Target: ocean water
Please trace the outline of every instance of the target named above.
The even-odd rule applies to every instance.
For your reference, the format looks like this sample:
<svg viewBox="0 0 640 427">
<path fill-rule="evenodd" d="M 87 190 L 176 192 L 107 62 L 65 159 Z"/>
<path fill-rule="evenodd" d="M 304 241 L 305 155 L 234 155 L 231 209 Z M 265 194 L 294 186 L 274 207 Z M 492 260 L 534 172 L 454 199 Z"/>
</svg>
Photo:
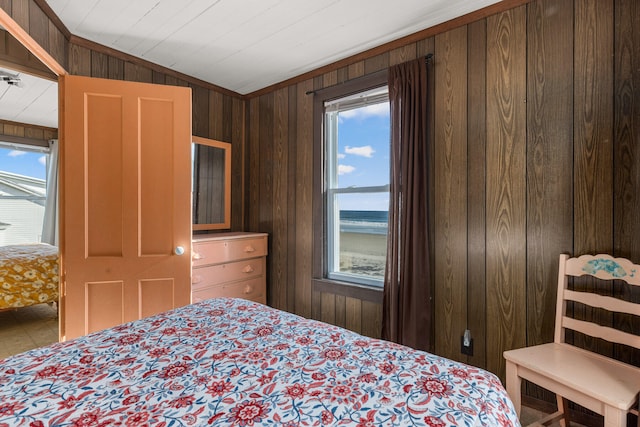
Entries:
<svg viewBox="0 0 640 427">
<path fill-rule="evenodd" d="M 388 211 L 372 211 L 350 210 L 340 210 L 340 231 L 343 232 L 362 233 L 373 234 L 387 234 L 388 224 Z"/>
</svg>

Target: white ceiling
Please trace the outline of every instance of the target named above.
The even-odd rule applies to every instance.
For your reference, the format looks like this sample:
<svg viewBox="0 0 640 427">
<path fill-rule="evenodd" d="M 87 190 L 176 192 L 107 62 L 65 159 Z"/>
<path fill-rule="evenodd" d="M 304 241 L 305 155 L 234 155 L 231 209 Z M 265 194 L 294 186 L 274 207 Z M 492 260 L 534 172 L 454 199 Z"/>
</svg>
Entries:
<svg viewBox="0 0 640 427">
<path fill-rule="evenodd" d="M 73 34 L 242 94 L 250 93 L 386 43 L 498 2 L 497 0 L 180 0 L 45 0 Z M 8 86 L 0 81 L 0 119 L 57 127 L 57 89 L 55 83 L 20 73 L 24 87 Z"/>
<path fill-rule="evenodd" d="M 56 128 L 58 127 L 58 95 L 56 82 L 32 76 L 28 74 L 0 67 L 0 75 L 8 74 L 17 76 L 20 81 L 19 85 L 10 85 L 5 82 L 0 82 L 0 119 L 21 123 L 25 123 Z"/>
<path fill-rule="evenodd" d="M 241 94 L 247 94 L 402 37 L 498 2 L 498 0 L 183 0 L 46 0 L 52 9 L 73 34 L 200 79 Z"/>
</svg>

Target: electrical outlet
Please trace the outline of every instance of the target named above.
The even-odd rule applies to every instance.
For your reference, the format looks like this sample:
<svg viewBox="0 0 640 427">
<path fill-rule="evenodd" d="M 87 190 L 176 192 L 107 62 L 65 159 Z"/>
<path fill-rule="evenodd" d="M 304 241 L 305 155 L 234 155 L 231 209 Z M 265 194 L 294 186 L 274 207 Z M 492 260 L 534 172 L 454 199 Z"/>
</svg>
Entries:
<svg viewBox="0 0 640 427">
<path fill-rule="evenodd" d="M 461 338 L 461 353 L 469 356 L 473 356 L 473 340 L 471 336 L 470 330 L 466 329 L 468 330 L 465 330 L 464 334 Z"/>
</svg>

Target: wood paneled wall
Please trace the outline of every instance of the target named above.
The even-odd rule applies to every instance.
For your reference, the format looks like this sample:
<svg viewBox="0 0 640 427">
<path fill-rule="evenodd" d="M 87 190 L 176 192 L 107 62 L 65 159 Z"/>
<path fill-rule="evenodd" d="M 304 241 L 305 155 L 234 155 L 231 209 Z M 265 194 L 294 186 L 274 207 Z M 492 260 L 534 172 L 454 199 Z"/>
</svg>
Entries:
<svg viewBox="0 0 640 427">
<path fill-rule="evenodd" d="M 29 144 L 41 146 L 48 146 L 49 140 L 53 139 L 57 139 L 58 135 L 57 129 L 7 121 L 0 120 L 0 137 L 6 142 Z"/>
<path fill-rule="evenodd" d="M 244 132 L 245 102 L 240 95 L 224 89 L 217 90 L 213 85 L 198 84 L 197 80 L 178 73 L 70 35 L 67 30 L 56 21 L 52 21 L 36 0 L 0 0 L 0 6 L 71 74 L 102 78 L 192 87 L 192 128 L 195 135 L 231 143 L 233 147 L 232 154 L 232 230 L 244 230 L 245 206 L 244 194 L 245 178 L 244 174 L 245 140 Z M 2 46 L 12 47 L 17 41 L 0 43 L 0 59 L 2 59 Z M 19 62 L 28 61 L 33 62 L 33 56 L 27 56 Z"/>
<path fill-rule="evenodd" d="M 193 134 L 233 143 L 233 229 L 269 232 L 269 302 L 275 307 L 338 324 L 374 337 L 379 335 L 382 308 L 378 302 L 312 289 L 312 207 L 314 155 L 313 134 L 313 90 L 331 86 L 434 52 L 432 72 L 434 180 L 435 314 L 435 353 L 467 362 L 504 375 L 503 350 L 552 340 L 558 253 L 606 252 L 640 261 L 640 117 L 640 5 L 634 0 L 540 0 L 514 3 L 518 6 L 492 14 L 482 13 L 460 25 L 440 25 L 436 31 L 360 55 L 294 81 L 245 98 L 179 78 L 177 74 L 92 47 L 67 35 L 41 12 L 35 0 L 0 0 L 1 6 L 72 74 L 190 86 L 193 91 Z M 465 328 L 471 328 L 475 353 L 470 358 L 459 353 L 459 339 Z M 616 357 L 635 362 L 638 356 L 610 348 Z M 629 329 L 639 331 L 638 322 L 629 322 Z"/>
<path fill-rule="evenodd" d="M 369 335 L 379 335 L 381 305 L 311 289 L 312 236 L 311 195 L 313 191 L 312 96 L 307 91 L 332 86 L 429 53 L 434 53 L 432 72 L 434 104 L 435 295 L 435 353 L 477 365 L 504 376 L 503 350 L 552 340 L 558 255 L 604 252 L 640 261 L 640 198 L 640 6 L 633 0 L 538 0 L 393 48 L 313 78 L 257 95 L 248 101 L 247 126 L 249 173 L 247 179 L 248 228 L 271 233 L 269 268 L 269 300 L 274 306 L 348 327 Z M 460 336 L 469 327 L 474 339 L 474 356 L 460 354 Z"/>
</svg>

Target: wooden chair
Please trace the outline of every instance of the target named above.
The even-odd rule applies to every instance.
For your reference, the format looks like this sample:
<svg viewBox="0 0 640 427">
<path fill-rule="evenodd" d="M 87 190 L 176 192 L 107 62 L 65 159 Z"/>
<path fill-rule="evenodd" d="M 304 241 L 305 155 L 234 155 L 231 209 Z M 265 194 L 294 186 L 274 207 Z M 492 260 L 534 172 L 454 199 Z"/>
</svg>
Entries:
<svg viewBox="0 0 640 427">
<path fill-rule="evenodd" d="M 637 412 L 640 389 L 640 368 L 613 359 L 575 346 L 565 342 L 565 330 L 570 329 L 592 337 L 598 337 L 614 343 L 623 344 L 640 350 L 640 336 L 596 324 L 589 321 L 578 320 L 567 316 L 567 302 L 572 301 L 618 313 L 640 316 L 640 305 L 608 296 L 598 295 L 592 292 L 569 290 L 567 277 L 588 275 L 608 281 L 615 279 L 626 282 L 630 287 L 640 286 L 640 266 L 622 258 L 614 258 L 608 255 L 584 255 L 574 259 L 564 254 L 560 256 L 554 342 L 504 352 L 506 363 L 506 387 L 519 415 L 521 404 L 521 381 L 525 379 L 555 393 L 559 411 L 531 425 L 548 425 L 558 420 L 563 427 L 569 425 L 567 399 L 604 416 L 604 427 L 615 426 L 622 427 L 627 425 L 627 412 Z M 636 293 L 640 288 L 635 288 Z"/>
</svg>

